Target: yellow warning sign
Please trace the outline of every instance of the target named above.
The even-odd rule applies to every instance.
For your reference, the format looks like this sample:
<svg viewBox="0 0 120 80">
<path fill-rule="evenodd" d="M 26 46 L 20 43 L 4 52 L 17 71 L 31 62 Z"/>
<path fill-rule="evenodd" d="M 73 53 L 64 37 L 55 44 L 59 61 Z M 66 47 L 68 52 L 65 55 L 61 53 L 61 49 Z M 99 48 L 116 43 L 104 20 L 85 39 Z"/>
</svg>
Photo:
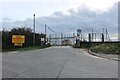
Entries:
<svg viewBox="0 0 120 80">
<path fill-rule="evenodd" d="M 25 36 L 23 35 L 12 35 L 12 43 L 20 43 L 18 44 L 22 43 L 25 43 Z"/>
</svg>

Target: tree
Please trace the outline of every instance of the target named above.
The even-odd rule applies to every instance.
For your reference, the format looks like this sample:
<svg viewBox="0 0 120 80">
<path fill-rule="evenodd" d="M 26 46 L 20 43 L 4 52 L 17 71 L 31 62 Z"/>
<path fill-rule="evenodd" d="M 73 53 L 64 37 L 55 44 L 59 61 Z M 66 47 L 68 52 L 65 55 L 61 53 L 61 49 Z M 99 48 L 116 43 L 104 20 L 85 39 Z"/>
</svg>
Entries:
<svg viewBox="0 0 120 80">
<path fill-rule="evenodd" d="M 2 49 L 10 49 L 14 47 L 12 41 L 12 35 L 24 35 L 25 37 L 25 43 L 22 45 L 25 47 L 29 46 L 33 46 L 33 33 L 31 28 L 28 28 L 23 27 L 19 28 L 14 28 L 10 30 L 12 31 L 8 31 L 4 30 L 2 32 Z M 34 45 L 39 45 L 40 47 L 41 42 L 41 38 L 44 38 L 45 36 L 45 34 L 40 33 L 42 34 L 36 33 L 35 34 L 35 40 L 36 44 Z"/>
</svg>

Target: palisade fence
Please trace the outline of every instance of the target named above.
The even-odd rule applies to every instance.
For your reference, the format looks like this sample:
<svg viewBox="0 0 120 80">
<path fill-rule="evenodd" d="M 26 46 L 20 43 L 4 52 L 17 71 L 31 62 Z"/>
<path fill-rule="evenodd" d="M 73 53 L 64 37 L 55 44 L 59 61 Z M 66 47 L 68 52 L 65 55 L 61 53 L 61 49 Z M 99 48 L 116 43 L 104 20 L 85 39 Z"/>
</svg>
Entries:
<svg viewBox="0 0 120 80">
<path fill-rule="evenodd" d="M 64 45 L 64 44 L 66 40 L 66 46 L 67 44 L 70 45 L 74 45 L 75 43 L 75 33 L 70 33 L 68 34 L 50 34 L 48 37 L 48 42 L 52 45 L 57 45 L 55 46 L 60 45 Z"/>
<path fill-rule="evenodd" d="M 76 36 L 78 35 L 74 33 L 68 33 L 64 34 L 60 33 L 62 34 L 54 33 L 56 34 L 51 34 L 47 35 L 47 42 L 54 46 L 63 45 L 65 45 L 65 44 L 64 44 L 66 40 L 66 46 L 67 45 L 76 45 L 76 40 L 79 40 L 81 44 L 82 43 L 90 43 L 88 42 L 97 43 L 102 43 L 106 42 L 106 43 L 111 42 L 115 42 L 119 41 L 115 39 L 116 40 L 111 39 L 108 33 L 99 33 L 91 32 L 93 33 L 88 33 L 84 34 L 86 33 L 82 34 L 81 32 L 80 36 Z"/>
</svg>

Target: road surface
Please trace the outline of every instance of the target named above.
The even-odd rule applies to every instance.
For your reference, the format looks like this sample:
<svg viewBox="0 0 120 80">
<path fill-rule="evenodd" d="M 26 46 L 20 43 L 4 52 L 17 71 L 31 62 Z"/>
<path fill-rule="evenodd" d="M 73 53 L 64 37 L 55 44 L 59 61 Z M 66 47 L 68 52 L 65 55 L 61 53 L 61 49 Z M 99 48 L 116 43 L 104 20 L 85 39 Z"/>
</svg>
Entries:
<svg viewBox="0 0 120 80">
<path fill-rule="evenodd" d="M 65 47 L 52 47 L 45 49 L 35 50 L 31 51 L 19 52 L 15 52 L 3 53 L 2 58 L 2 77 L 5 78 L 118 78 L 118 63 L 117 61 L 104 59 L 102 58 L 94 57 L 89 54 L 82 49 L 75 49 L 71 47 L 67 46 Z"/>
</svg>

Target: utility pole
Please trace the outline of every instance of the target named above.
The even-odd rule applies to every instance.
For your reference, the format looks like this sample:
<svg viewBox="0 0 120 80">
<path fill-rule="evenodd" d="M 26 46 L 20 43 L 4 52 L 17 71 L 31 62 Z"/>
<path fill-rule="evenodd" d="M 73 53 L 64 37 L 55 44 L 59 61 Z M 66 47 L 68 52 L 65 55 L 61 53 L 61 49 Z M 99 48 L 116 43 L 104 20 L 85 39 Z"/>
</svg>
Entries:
<svg viewBox="0 0 120 80">
<path fill-rule="evenodd" d="M 35 14 L 32 16 L 34 17 L 33 24 L 33 46 L 35 46 Z"/>
<path fill-rule="evenodd" d="M 61 34 L 61 47 L 62 45 L 63 34 Z"/>
<path fill-rule="evenodd" d="M 45 23 L 45 40 L 44 38 L 45 42 L 45 46 L 46 44 L 46 31 L 47 25 Z"/>
<path fill-rule="evenodd" d="M 92 30 L 92 43 L 93 41 L 93 28 Z"/>
<path fill-rule="evenodd" d="M 106 29 L 106 43 L 107 41 L 107 27 Z"/>
</svg>

